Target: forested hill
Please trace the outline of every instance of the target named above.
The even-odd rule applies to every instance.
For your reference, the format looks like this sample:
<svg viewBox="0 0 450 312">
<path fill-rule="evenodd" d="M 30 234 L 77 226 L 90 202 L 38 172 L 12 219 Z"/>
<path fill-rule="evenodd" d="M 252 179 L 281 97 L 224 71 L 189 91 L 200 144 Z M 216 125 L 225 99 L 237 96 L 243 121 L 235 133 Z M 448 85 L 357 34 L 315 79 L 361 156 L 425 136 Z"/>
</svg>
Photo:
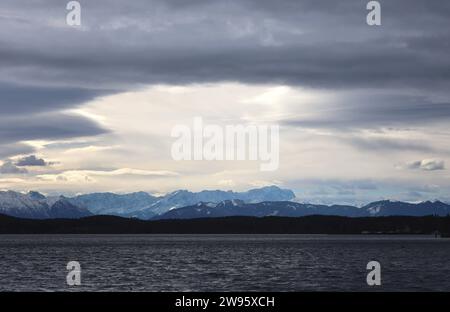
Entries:
<svg viewBox="0 0 450 312">
<path fill-rule="evenodd" d="M 48 219 L 44 220 L 28 219 L 21 219 L 8 216 L 0 215 L 0 234 L 171 234 L 256 234 L 363 234 L 367 233 L 374 234 L 433 234 L 436 230 L 443 234 L 450 233 L 450 217 L 438 217 L 434 216 L 420 217 L 373 217 L 353 218 L 333 216 L 308 216 L 296 218 L 288 217 L 236 217 L 178 220 L 158 220 L 148 221 L 110 216 L 95 216 L 78 219 Z"/>
</svg>

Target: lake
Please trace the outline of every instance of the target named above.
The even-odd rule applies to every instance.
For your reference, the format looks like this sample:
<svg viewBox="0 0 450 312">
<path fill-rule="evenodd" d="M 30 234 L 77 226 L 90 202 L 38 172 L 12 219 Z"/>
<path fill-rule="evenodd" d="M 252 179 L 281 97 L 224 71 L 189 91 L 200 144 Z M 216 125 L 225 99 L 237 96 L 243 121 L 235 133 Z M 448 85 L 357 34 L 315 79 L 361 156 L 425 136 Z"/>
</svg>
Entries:
<svg viewBox="0 0 450 312">
<path fill-rule="evenodd" d="M 450 239 L 434 238 L 430 236 L 320 235 L 0 235 L 0 291 L 450 291 Z M 373 259 L 381 263 L 382 286 L 369 287 L 366 282 L 367 263 Z M 66 285 L 67 265 L 68 261 L 78 261 L 81 266 L 82 286 L 70 287 Z"/>
</svg>

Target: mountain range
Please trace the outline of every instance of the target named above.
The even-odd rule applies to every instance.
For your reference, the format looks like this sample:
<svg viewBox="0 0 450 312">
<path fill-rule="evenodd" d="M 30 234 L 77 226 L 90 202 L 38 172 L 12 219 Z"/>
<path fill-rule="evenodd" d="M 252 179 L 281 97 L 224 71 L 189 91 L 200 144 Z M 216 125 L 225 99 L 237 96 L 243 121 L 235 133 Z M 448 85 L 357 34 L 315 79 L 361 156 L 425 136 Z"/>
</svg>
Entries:
<svg viewBox="0 0 450 312">
<path fill-rule="evenodd" d="M 429 201 L 416 204 L 387 200 L 374 202 L 360 208 L 352 206 L 338 205 L 327 206 L 323 205 L 304 204 L 286 201 L 253 203 L 247 203 L 237 200 L 227 200 L 217 204 L 211 203 L 200 203 L 190 206 L 171 210 L 153 219 L 180 219 L 211 218 L 237 216 L 242 216 L 263 217 L 268 216 L 291 217 L 300 217 L 312 215 L 322 215 L 352 217 L 389 216 L 423 216 L 432 215 L 445 216 L 450 215 L 450 205 L 438 201 L 432 202 Z"/>
<path fill-rule="evenodd" d="M 144 192 L 139 192 L 127 194 L 101 193 L 96 193 L 81 195 L 70 198 L 62 196 L 47 197 L 37 192 L 30 192 L 26 194 L 10 191 L 0 192 L 0 214 L 8 215 L 21 218 L 42 219 L 63 218 L 80 218 L 93 215 L 110 215 L 130 218 L 147 219 L 184 219 L 241 216 L 262 217 L 266 216 L 297 217 L 313 215 L 343 216 L 348 217 L 405 216 L 450 215 L 450 205 L 437 201 L 431 202 L 411 203 L 386 200 L 374 202 L 362 207 L 358 207 L 346 205 L 324 205 L 308 204 L 295 202 L 295 194 L 290 190 L 280 188 L 276 186 L 270 186 L 243 192 L 239 192 L 215 190 L 206 190 L 199 192 L 192 192 L 185 190 L 179 190 L 163 196 L 154 196 Z"/>
<path fill-rule="evenodd" d="M 206 202 L 219 203 L 226 200 L 241 200 L 248 203 L 255 203 L 267 201 L 287 201 L 295 199 L 295 194 L 290 190 L 282 189 L 275 186 L 269 186 L 261 188 L 250 190 L 246 192 L 239 192 L 216 190 L 204 190 L 200 192 L 192 192 L 185 190 L 179 190 L 160 197 L 152 196 L 146 193 L 142 192 L 120 195 L 109 193 L 97 193 L 78 196 L 70 199 L 72 203 L 78 206 L 86 208 L 95 214 L 104 214 L 138 218 L 143 219 L 149 219 L 155 216 L 163 214 L 170 210 L 197 204 L 200 202 Z"/>
<path fill-rule="evenodd" d="M 26 194 L 10 191 L 0 192 L 0 213 L 21 218 L 41 219 L 54 218 L 79 218 L 83 217 L 90 216 L 93 214 L 88 209 L 74 205 L 66 197 L 48 197 L 36 192 L 30 192 Z"/>
<path fill-rule="evenodd" d="M 57 197 L 47 197 L 37 192 L 31 192 L 26 194 L 10 191 L 0 193 L 0 213 L 17 217 L 41 219 L 52 218 L 56 215 L 63 218 L 75 218 L 87 215 L 111 215 L 143 219 L 148 219 L 165 213 L 170 210 L 192 205 L 202 202 L 208 202 L 219 203 L 226 200 L 240 200 L 250 203 L 255 203 L 267 201 L 286 201 L 295 199 L 295 195 L 292 191 L 274 186 L 269 186 L 244 192 L 239 192 L 216 190 L 204 190 L 200 192 L 192 192 L 185 190 L 179 190 L 163 196 L 153 196 L 145 192 L 138 192 L 127 194 L 101 193 L 84 194 L 70 198 L 61 196 Z M 68 207 L 65 215 L 63 206 Z M 59 210 L 52 213 L 52 207 Z M 79 214 L 73 212 L 78 208 Z"/>
</svg>

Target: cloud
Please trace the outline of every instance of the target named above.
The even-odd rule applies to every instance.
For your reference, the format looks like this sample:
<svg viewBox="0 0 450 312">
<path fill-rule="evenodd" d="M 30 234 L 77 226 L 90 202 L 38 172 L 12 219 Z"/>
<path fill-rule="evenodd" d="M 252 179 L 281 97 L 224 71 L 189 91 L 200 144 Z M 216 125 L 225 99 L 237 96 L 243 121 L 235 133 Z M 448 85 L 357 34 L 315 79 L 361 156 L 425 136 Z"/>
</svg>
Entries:
<svg viewBox="0 0 450 312">
<path fill-rule="evenodd" d="M 29 114 L 32 113 L 41 113 L 57 109 L 58 110 L 69 108 L 73 108 L 104 93 L 104 91 L 65 87 L 47 87 L 31 86 L 20 84 L 9 84 L 0 82 L 0 94 L 3 94 L 0 98 L 0 107 L 2 107 L 2 115 L 21 115 L 25 112 Z"/>
<path fill-rule="evenodd" d="M 411 162 L 406 165 L 406 168 L 411 169 L 420 169 L 426 171 L 444 170 L 445 168 L 445 163 L 443 160 L 429 159 L 423 159 L 425 160 L 415 161 Z"/>
<path fill-rule="evenodd" d="M 450 64 L 447 57 L 450 47 L 442 43 L 449 41 L 448 2 L 438 0 L 432 5 L 424 5 L 422 0 L 407 0 L 383 3 L 383 9 L 390 17 L 383 20 L 383 26 L 374 30 L 365 23 L 366 3 L 359 1 L 330 2 L 325 0 L 287 0 L 282 3 L 252 0 L 234 0 L 225 2 L 195 1 L 186 2 L 159 0 L 151 1 L 134 1 L 130 4 L 112 0 L 106 5 L 100 1 L 83 5 L 83 31 L 65 26 L 60 1 L 41 2 L 25 9 L 13 1 L 7 1 L 2 5 L 10 12 L 19 15 L 22 19 L 3 18 L 1 22 L 0 62 L 3 77 L 10 77 L 9 81 L 21 82 L 44 86 L 77 87 L 89 90 L 104 88 L 112 90 L 157 83 L 182 84 L 227 81 L 238 81 L 246 83 L 283 83 L 324 88 L 363 87 L 403 87 L 434 88 L 449 84 L 450 78 L 446 69 Z M 406 7 L 409 14 L 403 14 Z"/>
<path fill-rule="evenodd" d="M 448 72 L 450 47 L 442 43 L 450 41 L 448 13 L 450 9 L 448 2 L 436 0 L 432 5 L 424 5 L 422 0 L 401 0 L 383 4 L 383 10 L 389 13 L 389 18 L 384 19 L 382 27 L 375 29 L 365 24 L 366 4 L 357 0 L 338 2 L 323 0 L 287 0 L 282 3 L 260 0 L 232 0 L 225 3 L 206 1 L 176 1 L 156 0 L 151 2 L 138 0 L 126 5 L 120 1 L 96 2 L 82 5 L 83 15 L 83 30 L 75 29 L 64 24 L 65 8 L 57 1 L 41 1 L 26 7 L 16 1 L 4 0 L 0 23 L 0 85 L 2 116 L 17 116 L 8 126 L 12 130 L 30 122 L 18 116 L 40 120 L 44 112 L 55 116 L 96 98 L 109 94 L 138 89 L 147 84 L 186 84 L 236 81 L 249 84 L 271 83 L 334 90 L 364 90 L 357 96 L 351 96 L 317 107 L 317 113 L 307 118 L 301 114 L 284 122 L 291 125 L 310 127 L 346 128 L 429 123 L 450 120 L 448 97 L 450 78 Z M 0 141 L 11 136 L 10 141 L 42 139 L 58 139 L 97 135 L 101 128 L 85 116 L 84 122 L 67 133 L 60 127 L 51 135 L 43 133 L 42 125 L 29 128 L 28 135 L 8 132 L 6 137 L 0 128 Z M 377 95 L 376 90 L 388 88 L 398 93 Z M 411 95 L 411 90 L 416 90 L 420 97 Z M 430 99 L 437 95 L 441 95 L 440 101 Z"/>
<path fill-rule="evenodd" d="M 39 179 L 49 181 L 91 181 L 91 177 L 96 177 L 94 176 L 103 177 L 130 176 L 155 177 L 175 177 L 180 175 L 176 172 L 163 170 L 147 170 L 128 168 L 119 168 L 121 169 L 105 170 L 68 170 L 60 173 L 54 174 L 42 174 L 35 176 Z"/>
<path fill-rule="evenodd" d="M 44 159 L 40 158 L 38 158 L 34 155 L 29 155 L 31 156 L 26 156 L 22 158 L 21 158 L 17 161 L 16 161 L 15 165 L 19 167 L 32 166 L 47 166 L 48 164 Z"/>
<path fill-rule="evenodd" d="M 0 82 L 0 105 L 2 112 L 0 116 L 0 154 L 1 158 L 21 154 L 25 154 L 35 151 L 32 147 L 22 143 L 23 141 L 42 140 L 60 140 L 101 135 L 109 131 L 95 121 L 85 116 L 58 111 L 75 107 L 99 93 L 95 91 L 88 91 L 79 89 L 41 88 L 22 86 L 6 86 Z"/>
<path fill-rule="evenodd" d="M 384 138 L 380 137 L 376 138 L 370 137 L 360 137 L 355 136 L 348 138 L 342 137 L 343 142 L 347 142 L 357 148 L 360 149 L 376 152 L 391 151 L 405 151 L 428 152 L 435 151 L 435 148 L 424 142 L 419 142 L 407 139 L 400 139 Z"/>
<path fill-rule="evenodd" d="M 20 143 L 12 143 L 10 144 L 0 144 L 0 158 L 5 158 L 16 155 L 23 154 L 27 154 L 33 152 L 34 152 L 34 148 L 31 146 L 26 144 Z"/>
<path fill-rule="evenodd" d="M 128 168 L 123 168 L 119 169 L 105 171 L 99 170 L 88 170 L 74 171 L 81 174 L 87 174 L 105 176 L 110 176 L 129 175 L 152 176 L 178 176 L 178 173 L 170 171 L 160 170 L 147 170 Z"/>
<path fill-rule="evenodd" d="M 432 97 L 428 97 L 404 94 L 399 91 L 393 94 L 387 91 L 365 92 L 360 91 L 352 93 L 346 92 L 339 92 L 331 93 L 332 99 L 315 104 L 313 107 L 308 107 L 308 114 L 306 115 L 301 111 L 298 112 L 298 116 L 293 116 L 281 121 L 284 125 L 296 127 L 311 128 L 343 129 L 345 130 L 375 128 L 390 127 L 409 127 L 414 126 L 419 127 L 432 124 L 449 122 L 450 116 L 450 103 L 443 101 L 436 102 Z"/>
<path fill-rule="evenodd" d="M 96 122 L 83 116 L 58 113 L 51 114 L 24 115 L 22 116 L 0 116 L 0 143 L 11 143 L 23 141 L 40 140 L 53 140 L 64 139 L 88 136 L 94 136 L 109 132 Z"/>
<path fill-rule="evenodd" d="M 291 0 L 239 0 L 219 1 L 197 0 L 136 0 L 128 3 L 118 0 L 82 2 L 82 28 L 65 26 L 65 4 L 58 0 L 38 0 L 27 4 L 13 0 L 2 0 L 0 17 L 0 159 L 18 159 L 12 156 L 42 154 L 63 161 L 61 180 L 81 175 L 98 178 L 98 189 L 141 188 L 144 177 L 153 175 L 125 169 L 70 171 L 75 168 L 161 168 L 186 174 L 166 181 L 157 180 L 151 187 L 170 189 L 188 184 L 197 189 L 212 184 L 210 172 L 231 170 L 216 181 L 233 181 L 238 188 L 252 181 L 288 180 L 295 176 L 350 180 L 377 178 L 392 179 L 392 163 L 413 159 L 424 159 L 430 156 L 446 159 L 442 147 L 448 146 L 450 111 L 450 45 L 450 1 L 400 0 L 382 2 L 382 27 L 369 27 L 365 22 L 367 1 Z M 245 173 L 233 171 L 231 164 L 174 164 L 167 160 L 169 142 L 165 129 L 184 117 L 189 118 L 194 111 L 207 115 L 216 123 L 268 119 L 282 124 L 282 170 L 275 176 L 267 177 L 252 173 L 250 167 Z M 197 85 L 219 86 L 230 82 L 237 83 L 248 88 L 252 86 L 282 86 L 291 90 L 311 92 L 311 96 L 287 99 L 284 92 L 253 97 L 257 103 L 243 102 L 234 107 L 223 94 L 200 92 L 188 100 L 187 95 L 176 98 L 172 95 L 142 97 L 136 102 L 132 96 L 118 99 L 110 110 L 90 109 L 98 102 L 107 102 L 108 95 L 135 94 L 151 85 L 181 85 L 188 90 Z M 350 198 L 353 191 L 361 197 L 368 193 L 355 187 L 330 188 L 325 191 Z M 362 131 L 404 127 L 416 129 L 411 135 L 388 130 L 382 135 L 365 135 Z M 65 184 L 67 188 L 93 190 L 81 178 L 79 183 Z M 104 146 L 121 146 L 124 150 L 98 150 Z M 83 115 L 69 114 L 75 110 L 93 113 Z M 396 171 L 396 175 L 410 176 L 410 172 Z M 51 188 L 59 188 L 62 183 L 56 181 Z M 381 190 L 372 190 L 377 199 Z M 318 132 L 332 133 L 326 137 Z"/>
<path fill-rule="evenodd" d="M 12 163 L 11 161 L 7 160 L 0 166 L 0 173 L 3 174 L 26 174 L 28 171 L 26 169 L 17 167 L 17 166 Z"/>
</svg>

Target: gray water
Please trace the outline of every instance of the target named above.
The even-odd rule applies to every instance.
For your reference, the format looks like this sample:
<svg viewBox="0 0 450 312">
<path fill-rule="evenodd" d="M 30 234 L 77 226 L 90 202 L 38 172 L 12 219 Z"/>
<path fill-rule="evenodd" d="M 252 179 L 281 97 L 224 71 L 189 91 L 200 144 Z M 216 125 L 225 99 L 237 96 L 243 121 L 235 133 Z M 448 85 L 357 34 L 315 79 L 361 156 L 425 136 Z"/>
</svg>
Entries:
<svg viewBox="0 0 450 312">
<path fill-rule="evenodd" d="M 450 239 L 439 239 L 423 236 L 381 236 L 263 235 L 0 235 L 0 291 L 374 291 L 450 291 Z M 366 282 L 366 264 L 373 259 L 381 263 L 382 286 L 369 287 Z M 81 265 L 82 286 L 70 287 L 66 285 L 67 265 L 68 261 L 78 261 Z"/>
</svg>

